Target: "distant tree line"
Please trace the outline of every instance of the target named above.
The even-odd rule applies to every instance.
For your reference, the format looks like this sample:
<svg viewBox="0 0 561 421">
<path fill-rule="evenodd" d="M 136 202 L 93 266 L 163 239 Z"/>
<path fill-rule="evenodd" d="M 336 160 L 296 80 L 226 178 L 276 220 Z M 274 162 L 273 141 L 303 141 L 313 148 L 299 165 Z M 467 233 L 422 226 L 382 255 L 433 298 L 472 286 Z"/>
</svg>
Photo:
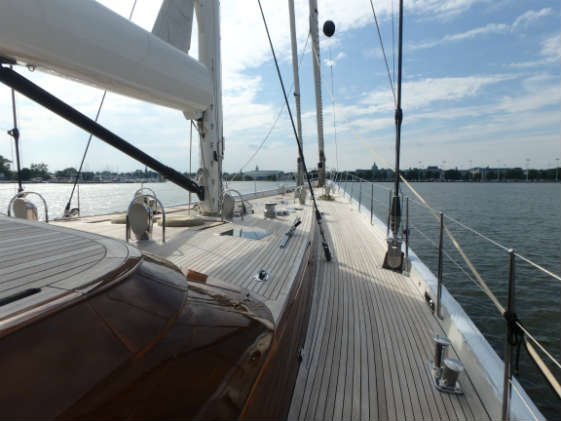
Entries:
<svg viewBox="0 0 561 421">
<path fill-rule="evenodd" d="M 159 181 L 161 177 L 158 173 L 150 170 L 138 170 L 131 172 L 123 172 L 119 173 L 106 170 L 104 171 L 81 171 L 79 180 L 88 182 L 112 180 L 117 179 L 147 179 Z M 79 171 L 75 167 L 70 167 L 54 172 L 49 172 L 48 165 L 44 163 L 31 163 L 29 168 L 25 167 L 21 169 L 21 177 L 23 181 L 39 180 L 66 179 L 74 179 Z M 12 168 L 12 162 L 0 155 L 0 180 L 17 180 L 17 171 Z"/>
<path fill-rule="evenodd" d="M 449 181 L 482 182 L 505 181 L 530 181 L 534 182 L 543 181 L 558 181 L 561 176 L 561 168 L 539 169 L 530 169 L 527 171 L 521 167 L 507 168 L 476 168 L 464 170 L 455 169 L 443 170 L 436 167 L 429 167 L 425 169 L 415 168 L 410 168 L 400 172 L 409 181 L 426 181 L 424 182 Z M 359 169 L 352 171 L 345 171 L 340 173 L 338 177 L 349 180 L 354 176 L 371 181 L 393 181 L 394 173 L 393 169 L 381 169 L 373 168 L 371 169 Z"/>
</svg>

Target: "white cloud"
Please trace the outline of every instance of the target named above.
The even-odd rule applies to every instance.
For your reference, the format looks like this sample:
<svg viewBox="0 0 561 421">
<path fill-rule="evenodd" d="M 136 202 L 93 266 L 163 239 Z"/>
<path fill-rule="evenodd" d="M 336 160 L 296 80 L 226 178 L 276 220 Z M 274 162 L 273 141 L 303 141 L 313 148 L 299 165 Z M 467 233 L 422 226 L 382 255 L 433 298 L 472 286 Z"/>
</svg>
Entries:
<svg viewBox="0 0 561 421">
<path fill-rule="evenodd" d="M 336 56 L 331 59 L 325 59 L 323 60 L 325 65 L 329 66 L 333 66 L 336 65 L 337 62 L 343 58 L 347 56 L 346 55 L 344 52 L 340 51 Z"/>
<path fill-rule="evenodd" d="M 487 25 L 471 29 L 460 33 L 452 34 L 448 34 L 438 40 L 424 42 L 417 44 L 408 45 L 412 49 L 418 49 L 431 48 L 438 45 L 451 42 L 460 41 L 490 34 L 505 33 L 510 29 L 509 25 L 503 24 L 489 23 Z"/>
<path fill-rule="evenodd" d="M 544 8 L 538 11 L 530 10 L 517 17 L 511 25 L 500 23 L 491 23 L 462 32 L 453 34 L 448 34 L 437 40 L 423 42 L 409 45 L 409 48 L 414 49 L 418 49 L 431 48 L 438 45 L 451 42 L 461 41 L 491 34 L 504 34 L 515 30 L 521 27 L 525 27 L 539 19 L 552 13 L 552 9 L 548 8 Z"/>
<path fill-rule="evenodd" d="M 512 78 L 514 76 L 506 75 L 485 75 L 483 76 L 451 77 L 433 78 L 425 78 L 420 80 L 404 82 L 403 87 L 403 104 L 404 109 L 418 109 L 442 101 L 455 101 L 471 97 L 477 94 L 483 87 L 501 82 Z M 381 90 L 372 92 L 361 102 L 370 106 L 375 110 L 385 110 L 393 108 L 393 104 L 391 94 L 388 89 Z"/>
<path fill-rule="evenodd" d="M 561 56 L 561 34 L 558 34 L 546 39 L 542 42 L 541 55 L 545 57 L 550 58 L 553 60 L 558 60 Z"/>
<path fill-rule="evenodd" d="M 553 12 L 551 8 L 544 8 L 538 11 L 530 10 L 516 18 L 511 27 L 511 30 L 514 30 L 520 27 L 525 27 L 542 17 L 549 15 Z"/>
<path fill-rule="evenodd" d="M 542 41 L 541 45 L 540 52 L 541 59 L 529 61 L 511 63 L 509 66 L 516 68 L 529 68 L 554 63 L 559 63 L 561 56 L 561 34 L 557 34 L 550 37 Z"/>
</svg>

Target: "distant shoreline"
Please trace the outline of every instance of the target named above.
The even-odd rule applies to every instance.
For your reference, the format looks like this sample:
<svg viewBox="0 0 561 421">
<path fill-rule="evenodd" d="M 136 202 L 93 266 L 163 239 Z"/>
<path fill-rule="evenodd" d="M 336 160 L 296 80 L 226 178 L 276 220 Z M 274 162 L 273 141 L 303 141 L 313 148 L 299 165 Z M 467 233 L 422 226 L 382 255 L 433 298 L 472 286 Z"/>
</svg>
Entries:
<svg viewBox="0 0 561 421">
<path fill-rule="evenodd" d="M 525 184 L 537 184 L 548 183 L 553 184 L 558 183 L 561 181 L 549 180 L 532 180 L 528 181 L 524 180 L 516 180 L 498 180 L 476 181 L 454 180 L 406 180 L 411 183 L 461 183 L 484 184 L 495 184 L 499 183 L 504 184 L 520 183 Z M 168 182 L 168 180 L 156 181 L 152 180 L 148 181 L 142 180 L 135 180 L 133 181 L 80 181 L 79 184 L 119 184 L 162 183 Z M 75 181 L 51 181 L 47 180 L 39 181 L 34 181 L 30 180 L 23 183 L 26 184 L 73 184 Z M 244 181 L 249 183 L 254 181 L 285 182 L 295 182 L 295 180 L 282 180 L 278 181 L 272 180 L 234 180 L 237 181 Z M 367 180 L 363 179 L 362 181 L 376 183 L 392 183 L 394 179 L 382 180 Z M 0 180 L 0 184 L 17 184 L 17 180 Z M 342 182 L 360 182 L 356 180 L 339 180 Z"/>
<path fill-rule="evenodd" d="M 135 181 L 81 181 L 77 184 L 127 184 L 150 183 L 164 183 L 168 180 L 159 181 L 155 181 L 151 180 L 150 181 L 138 180 L 139 181 L 133 180 Z M 22 183 L 25 184 L 74 184 L 74 181 L 47 181 L 49 180 L 37 181 L 29 180 Z M 12 180 L 0 180 L 0 184 L 16 184 L 19 182 Z"/>
</svg>

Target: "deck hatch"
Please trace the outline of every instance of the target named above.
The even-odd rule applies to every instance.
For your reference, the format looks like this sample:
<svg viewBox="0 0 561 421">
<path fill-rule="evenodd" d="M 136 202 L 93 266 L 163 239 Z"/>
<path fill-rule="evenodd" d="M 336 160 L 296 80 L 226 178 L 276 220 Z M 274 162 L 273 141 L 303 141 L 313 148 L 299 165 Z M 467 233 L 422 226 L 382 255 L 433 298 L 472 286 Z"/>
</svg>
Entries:
<svg viewBox="0 0 561 421">
<path fill-rule="evenodd" d="M 228 236 L 239 237 L 254 240 L 259 240 L 264 238 L 271 234 L 269 233 L 271 232 L 263 231 L 247 230 L 243 228 L 235 227 L 228 230 L 224 231 L 219 234 L 221 236 Z"/>
</svg>

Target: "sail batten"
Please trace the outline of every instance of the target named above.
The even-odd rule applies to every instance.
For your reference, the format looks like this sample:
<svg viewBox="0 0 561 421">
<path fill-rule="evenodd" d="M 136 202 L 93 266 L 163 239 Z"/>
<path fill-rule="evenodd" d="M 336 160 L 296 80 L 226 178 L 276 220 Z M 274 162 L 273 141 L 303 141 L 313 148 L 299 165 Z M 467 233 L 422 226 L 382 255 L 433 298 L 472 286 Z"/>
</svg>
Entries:
<svg viewBox="0 0 561 421">
<path fill-rule="evenodd" d="M 211 84 L 210 73 L 206 67 L 180 50 L 96 2 L 89 0 L 21 0 L 3 4 L 0 16 L 0 56 L 16 60 L 21 63 L 32 65 L 114 92 L 142 100 L 188 112 L 202 112 L 209 107 L 211 100 Z"/>
</svg>

